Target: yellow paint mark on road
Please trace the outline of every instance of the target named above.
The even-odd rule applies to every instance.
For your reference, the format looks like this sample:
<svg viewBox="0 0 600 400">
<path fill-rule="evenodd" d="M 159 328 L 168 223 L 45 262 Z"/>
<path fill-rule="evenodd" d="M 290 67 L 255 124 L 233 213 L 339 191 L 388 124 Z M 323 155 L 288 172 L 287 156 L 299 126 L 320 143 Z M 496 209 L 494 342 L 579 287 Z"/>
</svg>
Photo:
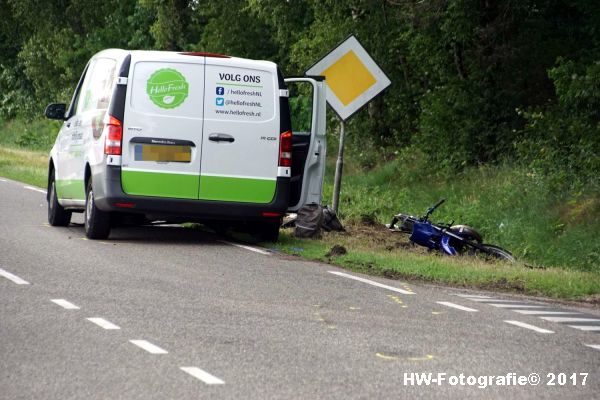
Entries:
<svg viewBox="0 0 600 400">
<path fill-rule="evenodd" d="M 86 240 L 87 242 L 88 239 L 84 237 L 79 238 L 82 240 Z"/>
<path fill-rule="evenodd" d="M 386 360 L 396 360 L 399 358 L 395 356 L 386 355 L 382 353 L 378 352 L 375 355 L 379 358 Z"/>
<path fill-rule="evenodd" d="M 397 296 L 393 295 L 387 295 L 387 297 L 391 299 L 395 302 L 399 304 L 403 304 L 403 302 L 401 298 Z"/>
<path fill-rule="evenodd" d="M 407 358 L 407 360 L 412 361 L 426 361 L 431 360 L 435 357 L 432 355 L 427 355 L 424 357 L 415 357 Z"/>
</svg>

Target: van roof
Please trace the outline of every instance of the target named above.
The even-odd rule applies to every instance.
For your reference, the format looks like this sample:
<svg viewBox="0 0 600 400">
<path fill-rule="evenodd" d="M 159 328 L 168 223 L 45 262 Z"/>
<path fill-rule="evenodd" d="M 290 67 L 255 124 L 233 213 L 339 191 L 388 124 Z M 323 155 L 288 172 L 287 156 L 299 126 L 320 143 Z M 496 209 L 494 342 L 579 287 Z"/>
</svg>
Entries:
<svg viewBox="0 0 600 400">
<path fill-rule="evenodd" d="M 105 49 L 95 54 L 92 58 L 105 57 L 109 57 L 119 59 L 125 58 L 128 54 L 135 55 L 136 59 L 149 60 L 156 61 L 160 60 L 165 61 L 180 61 L 188 57 L 199 57 L 197 56 L 211 57 L 209 53 L 184 52 L 147 50 L 135 50 L 113 49 Z M 222 57 L 218 57 L 225 63 L 240 64 L 251 64 L 257 67 L 261 67 L 269 69 L 273 68 L 277 65 L 271 61 L 257 60 L 227 56 L 226 58 Z"/>
</svg>

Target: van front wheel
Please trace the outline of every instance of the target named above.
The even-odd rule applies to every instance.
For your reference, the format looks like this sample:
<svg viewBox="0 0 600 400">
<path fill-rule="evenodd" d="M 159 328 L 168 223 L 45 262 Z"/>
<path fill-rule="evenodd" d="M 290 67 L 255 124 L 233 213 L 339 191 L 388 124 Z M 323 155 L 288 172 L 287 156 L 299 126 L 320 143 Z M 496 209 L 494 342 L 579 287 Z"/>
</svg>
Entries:
<svg viewBox="0 0 600 400">
<path fill-rule="evenodd" d="M 110 213 L 101 210 L 96 207 L 94 199 L 94 194 L 92 184 L 92 180 L 90 179 L 87 184 L 86 197 L 86 203 L 84 215 L 86 236 L 90 239 L 106 239 L 109 235 L 111 226 L 110 223 Z"/>
<path fill-rule="evenodd" d="M 54 172 L 52 171 L 52 175 L 50 178 L 50 182 L 48 188 L 48 223 L 52 226 L 68 226 L 70 222 L 72 214 L 71 212 L 64 209 L 58 202 L 56 191 Z"/>
</svg>

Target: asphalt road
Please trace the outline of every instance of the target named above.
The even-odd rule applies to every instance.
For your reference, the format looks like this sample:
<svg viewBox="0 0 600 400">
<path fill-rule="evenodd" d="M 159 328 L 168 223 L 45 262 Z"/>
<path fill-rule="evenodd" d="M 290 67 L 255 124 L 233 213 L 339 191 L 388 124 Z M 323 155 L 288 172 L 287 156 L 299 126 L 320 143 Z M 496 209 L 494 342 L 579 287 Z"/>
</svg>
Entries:
<svg viewBox="0 0 600 400">
<path fill-rule="evenodd" d="M 576 398 L 585 399 L 600 398 L 600 313 L 597 309 L 581 308 L 527 298 L 422 285 L 364 276 L 325 265 L 223 242 L 217 236 L 174 226 L 115 229 L 108 241 L 85 241 L 81 216 L 76 214 L 69 228 L 54 228 L 47 226 L 45 195 L 23 184 L 0 178 L 0 399 L 389 399 L 412 398 Z M 426 386 L 423 373 L 439 380 Z M 517 384 L 536 380 L 534 374 L 539 374 L 539 385 Z M 481 376 L 493 376 L 488 387 Z"/>
</svg>

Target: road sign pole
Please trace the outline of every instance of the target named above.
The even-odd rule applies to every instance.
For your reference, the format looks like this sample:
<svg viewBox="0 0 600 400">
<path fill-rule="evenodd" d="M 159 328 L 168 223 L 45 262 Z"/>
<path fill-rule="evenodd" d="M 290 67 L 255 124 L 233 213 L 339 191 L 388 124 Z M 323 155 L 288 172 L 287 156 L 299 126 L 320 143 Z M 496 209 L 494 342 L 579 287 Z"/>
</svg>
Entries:
<svg viewBox="0 0 600 400">
<path fill-rule="evenodd" d="M 340 128 L 340 134 L 338 154 L 335 173 L 333 193 L 332 206 L 335 213 L 338 213 L 339 198 L 341 187 L 342 174 L 343 164 L 344 148 L 345 130 L 345 122 L 341 119 Z"/>
</svg>

